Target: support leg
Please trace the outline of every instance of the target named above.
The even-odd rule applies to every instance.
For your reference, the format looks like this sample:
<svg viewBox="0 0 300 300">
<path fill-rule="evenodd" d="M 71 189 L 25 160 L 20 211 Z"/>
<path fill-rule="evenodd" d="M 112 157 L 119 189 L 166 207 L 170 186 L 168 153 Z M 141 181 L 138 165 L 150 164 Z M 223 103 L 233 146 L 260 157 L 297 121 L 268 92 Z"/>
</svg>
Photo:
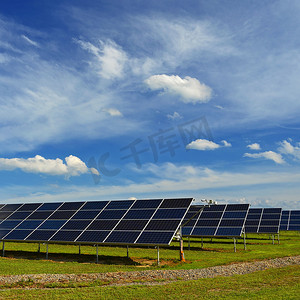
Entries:
<svg viewBox="0 0 300 300">
<path fill-rule="evenodd" d="M 38 244 L 38 253 L 40 253 L 40 241 Z"/>
<path fill-rule="evenodd" d="M 188 250 L 190 250 L 190 237 L 188 237 Z"/>
<path fill-rule="evenodd" d="M 243 234 L 244 240 L 244 250 L 246 250 L 246 234 L 245 233 Z"/>
<path fill-rule="evenodd" d="M 272 236 L 272 243 L 274 246 L 274 233 Z"/>
<path fill-rule="evenodd" d="M 157 263 L 158 267 L 160 263 L 159 250 L 159 246 L 157 246 Z"/>
<path fill-rule="evenodd" d="M 129 258 L 129 246 L 127 244 L 127 258 Z"/>
<path fill-rule="evenodd" d="M 81 245 L 79 243 L 79 247 L 78 251 L 80 252 L 78 252 L 80 256 L 81 254 Z"/>
<path fill-rule="evenodd" d="M 5 254 L 5 243 L 3 240 L 2 251 L 2 255 L 4 258 Z"/>
<path fill-rule="evenodd" d="M 46 259 L 48 259 L 48 242 L 46 245 Z"/>
<path fill-rule="evenodd" d="M 236 252 L 236 240 L 237 239 L 233 238 L 234 244 L 234 252 Z"/>
<path fill-rule="evenodd" d="M 203 249 L 203 238 L 201 238 L 201 246 Z"/>
<path fill-rule="evenodd" d="M 98 265 L 99 260 L 98 253 L 98 243 L 96 246 L 96 262 Z"/>
<path fill-rule="evenodd" d="M 278 235 L 278 246 L 280 243 L 279 232 Z"/>
</svg>

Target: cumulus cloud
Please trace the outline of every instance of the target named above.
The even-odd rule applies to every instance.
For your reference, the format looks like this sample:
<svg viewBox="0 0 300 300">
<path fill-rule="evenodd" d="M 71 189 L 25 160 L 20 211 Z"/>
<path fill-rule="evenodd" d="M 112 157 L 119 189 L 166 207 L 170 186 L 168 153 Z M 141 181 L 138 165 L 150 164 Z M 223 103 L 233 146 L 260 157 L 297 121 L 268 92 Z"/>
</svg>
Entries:
<svg viewBox="0 0 300 300">
<path fill-rule="evenodd" d="M 36 155 L 35 157 L 26 159 L 20 158 L 13 158 L 9 159 L 5 158 L 0 158 L 0 170 L 12 171 L 16 169 L 20 169 L 25 172 L 30 173 L 35 173 L 51 175 L 65 175 L 66 177 L 77 176 L 87 173 L 89 169 L 88 168 L 85 163 L 75 156 L 71 155 L 65 158 L 65 163 L 60 158 L 52 159 L 46 159 L 40 155 Z M 93 170 L 90 171 L 93 172 Z"/>
<path fill-rule="evenodd" d="M 181 96 L 183 103 L 203 103 L 207 102 L 211 99 L 212 95 L 212 89 L 206 85 L 200 82 L 196 78 L 192 78 L 187 76 L 183 79 L 177 75 L 173 75 L 169 76 L 170 75 L 161 74 L 163 75 L 154 75 L 145 80 L 145 83 L 148 85 L 150 89 L 155 90 L 163 90 L 164 92 Z"/>
<path fill-rule="evenodd" d="M 260 144 L 256 143 L 251 144 L 247 145 L 248 148 L 252 150 L 260 150 L 261 149 Z"/>
<path fill-rule="evenodd" d="M 101 110 L 107 113 L 111 116 L 115 117 L 116 116 L 123 116 L 123 115 L 118 109 L 112 108 L 105 108 Z"/>
<path fill-rule="evenodd" d="M 277 153 L 273 151 L 264 151 L 266 152 L 256 153 L 246 153 L 245 152 L 244 157 L 257 158 L 263 158 L 274 161 L 274 162 L 278 164 L 282 164 L 286 162 L 284 160 L 281 155 L 282 154 Z"/>
<path fill-rule="evenodd" d="M 213 150 L 217 149 L 221 147 L 231 147 L 231 144 L 224 140 L 220 142 L 223 144 L 218 144 L 208 140 L 204 139 L 196 139 L 198 140 L 193 141 L 186 146 L 186 149 L 203 150 L 201 151 L 208 150 Z"/>
<path fill-rule="evenodd" d="M 167 118 L 171 120 L 176 120 L 184 118 L 177 112 L 172 113 L 174 114 L 167 114 Z"/>
<path fill-rule="evenodd" d="M 290 155 L 295 158 L 298 159 L 300 159 L 300 147 L 298 146 L 294 146 L 289 142 L 287 140 L 283 140 L 285 141 L 280 142 L 280 147 L 278 149 L 279 152 L 283 154 Z"/>
<path fill-rule="evenodd" d="M 121 78 L 123 75 L 123 70 L 126 63 L 128 59 L 126 54 L 114 41 L 108 40 L 107 42 L 99 41 L 99 46 L 95 45 L 91 43 L 80 40 L 75 40 L 81 47 L 83 49 L 93 54 L 96 60 L 96 64 L 95 66 L 98 71 L 99 75 L 107 79 Z"/>
</svg>

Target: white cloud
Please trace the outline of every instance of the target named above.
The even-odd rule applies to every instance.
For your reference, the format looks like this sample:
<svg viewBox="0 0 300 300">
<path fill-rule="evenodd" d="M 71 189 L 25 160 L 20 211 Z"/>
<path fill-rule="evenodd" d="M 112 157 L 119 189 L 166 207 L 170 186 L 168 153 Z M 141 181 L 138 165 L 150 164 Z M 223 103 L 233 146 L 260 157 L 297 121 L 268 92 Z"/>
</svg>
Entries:
<svg viewBox="0 0 300 300">
<path fill-rule="evenodd" d="M 86 50 L 94 55 L 96 59 L 95 63 L 95 67 L 98 72 L 98 74 L 107 79 L 122 78 L 124 69 L 126 63 L 128 59 L 126 53 L 114 42 L 109 39 L 106 43 L 100 40 L 99 42 L 99 46 L 96 46 L 91 43 L 80 40 L 75 40 L 81 47 L 82 49 Z"/>
<path fill-rule="evenodd" d="M 31 39 L 24 35 L 22 35 L 22 38 L 31 45 L 36 46 L 34 47 L 39 47 L 39 44 Z"/>
<path fill-rule="evenodd" d="M 200 82 L 195 78 L 190 78 L 192 77 L 187 76 L 183 79 L 177 75 L 173 75 L 169 76 L 170 75 L 161 74 L 163 75 L 154 75 L 145 80 L 145 82 L 149 87 L 150 89 L 155 90 L 162 90 L 169 93 L 181 96 L 184 103 L 204 103 L 209 101 L 212 96 L 212 92 L 211 88 L 204 84 Z"/>
<path fill-rule="evenodd" d="M 194 141 L 193 141 L 186 146 L 186 149 L 203 150 L 213 150 L 217 149 L 221 147 L 231 147 L 231 144 L 224 140 L 223 140 L 220 142 L 224 145 L 221 145 L 205 139 L 198 139 Z"/>
<path fill-rule="evenodd" d="M 283 140 L 285 141 L 280 142 L 280 147 L 278 149 L 279 152 L 283 154 L 290 155 L 295 158 L 298 159 L 300 159 L 300 147 L 298 146 L 294 146 L 289 142 L 287 140 Z"/>
<path fill-rule="evenodd" d="M 112 108 L 105 108 L 101 110 L 105 112 L 106 112 L 111 116 L 115 117 L 116 116 L 123 116 L 123 115 L 118 109 Z"/>
<path fill-rule="evenodd" d="M 167 118 L 171 120 L 178 120 L 184 118 L 177 112 L 172 113 L 174 114 L 167 114 Z"/>
<path fill-rule="evenodd" d="M 260 144 L 256 143 L 251 144 L 247 145 L 248 148 L 252 150 L 260 150 L 261 149 Z"/>
<path fill-rule="evenodd" d="M 246 153 L 245 152 L 244 157 L 257 158 L 263 158 L 274 161 L 274 162 L 278 164 L 282 164 L 286 162 L 284 160 L 281 155 L 282 154 L 277 153 L 273 151 L 264 151 L 266 152 L 256 153 Z"/>
<path fill-rule="evenodd" d="M 46 159 L 39 155 L 34 156 L 36 157 L 26 159 L 20 158 L 13 158 L 9 159 L 5 158 L 0 158 L 0 170 L 12 171 L 16 169 L 20 169 L 25 172 L 30 173 L 35 173 L 51 175 L 64 175 L 67 177 L 74 176 L 78 176 L 87 173 L 89 169 L 87 167 L 78 157 L 71 155 L 65 158 L 66 164 L 60 158 L 54 159 Z"/>
</svg>

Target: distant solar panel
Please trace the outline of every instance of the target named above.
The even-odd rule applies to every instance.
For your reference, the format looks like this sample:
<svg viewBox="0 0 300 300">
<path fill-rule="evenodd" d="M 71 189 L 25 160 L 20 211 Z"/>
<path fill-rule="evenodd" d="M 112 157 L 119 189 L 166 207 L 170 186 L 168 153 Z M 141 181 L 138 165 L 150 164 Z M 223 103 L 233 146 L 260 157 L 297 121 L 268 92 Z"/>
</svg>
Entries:
<svg viewBox="0 0 300 300">
<path fill-rule="evenodd" d="M 279 233 L 279 229 L 282 209 L 280 208 L 262 208 L 256 209 L 258 208 L 252 209 L 252 207 L 249 211 L 246 221 L 245 226 L 245 232 L 248 233 L 266 233 L 275 234 Z"/>
<path fill-rule="evenodd" d="M 185 236 L 210 237 L 216 237 L 214 236 L 225 237 L 238 237 L 242 234 L 246 217 L 249 209 L 249 204 L 227 204 L 225 205 L 197 206 L 191 206 L 183 222 L 182 235 Z"/>
<path fill-rule="evenodd" d="M 282 215 L 280 225 L 280 230 L 287 230 L 296 231 L 300 231 L 300 210 L 284 210 L 283 212 L 282 210 Z"/>
<path fill-rule="evenodd" d="M 102 201 L 47 203 L 11 204 L 0 206 L 0 239 L 4 241 L 28 241 L 51 242 L 67 242 L 83 244 L 84 243 L 93 244 L 97 243 L 110 244 L 120 244 L 169 245 L 178 229 L 192 202 L 193 198 L 182 198 L 178 199 L 123 200 L 117 201 Z"/>
</svg>

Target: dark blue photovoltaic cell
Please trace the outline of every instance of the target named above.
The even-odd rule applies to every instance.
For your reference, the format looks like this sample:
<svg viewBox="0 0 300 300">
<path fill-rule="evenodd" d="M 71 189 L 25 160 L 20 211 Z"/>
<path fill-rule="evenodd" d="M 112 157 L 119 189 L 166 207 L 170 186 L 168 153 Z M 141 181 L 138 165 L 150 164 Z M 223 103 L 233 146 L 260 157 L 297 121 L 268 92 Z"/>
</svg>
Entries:
<svg viewBox="0 0 300 300">
<path fill-rule="evenodd" d="M 107 209 L 103 210 L 97 218 L 98 219 L 115 219 L 119 220 L 123 217 L 126 212 L 126 210 L 105 210 Z"/>
<path fill-rule="evenodd" d="M 300 225 L 290 225 L 289 228 L 289 230 L 294 231 L 300 231 Z"/>
<path fill-rule="evenodd" d="M 223 218 L 225 218 L 240 219 L 238 218 L 243 219 L 246 217 L 247 213 L 247 211 L 225 211 L 224 216 L 223 214 Z"/>
<path fill-rule="evenodd" d="M 38 211 L 43 210 L 49 211 L 53 211 L 57 209 L 58 207 L 62 205 L 62 202 L 58 203 L 45 203 L 40 207 L 36 210 Z"/>
<path fill-rule="evenodd" d="M 145 226 L 147 224 L 148 220 L 122 220 L 117 226 L 115 229 L 116 230 L 137 230 L 141 231 Z"/>
<path fill-rule="evenodd" d="M 5 205 L 2 209 L 2 211 L 14 211 L 18 209 L 22 204 L 9 204 Z"/>
<path fill-rule="evenodd" d="M 280 230 L 287 230 L 287 224 L 285 225 L 280 225 Z"/>
<path fill-rule="evenodd" d="M 126 215 L 125 215 L 124 219 L 145 219 L 149 220 L 151 218 L 155 211 L 154 209 L 148 209 L 142 210 L 130 209 Z"/>
<path fill-rule="evenodd" d="M 258 227 L 257 226 L 251 227 L 252 226 L 248 226 L 246 227 L 245 228 L 245 232 L 248 233 L 257 233 Z"/>
<path fill-rule="evenodd" d="M 264 215 L 265 213 L 268 214 L 274 214 L 278 213 L 276 214 L 281 214 L 281 208 L 264 208 Z"/>
<path fill-rule="evenodd" d="M 76 212 L 72 211 L 57 211 L 53 213 L 49 218 L 50 219 L 58 219 L 56 220 L 64 219 L 68 219 Z"/>
<path fill-rule="evenodd" d="M 50 229 L 57 230 L 63 226 L 66 222 L 66 220 L 47 220 L 38 228 L 41 229 Z"/>
<path fill-rule="evenodd" d="M 6 220 L 8 221 L 4 221 L 0 224 L 0 228 L 3 229 L 12 229 L 16 227 L 21 221 L 21 220 L 16 221 L 12 221 Z"/>
<path fill-rule="evenodd" d="M 18 212 L 15 212 L 11 215 L 7 218 L 9 219 L 14 220 L 22 220 L 24 219 L 32 213 L 33 212 L 22 212 L 16 211 Z"/>
<path fill-rule="evenodd" d="M 89 202 L 85 203 L 85 205 L 80 209 L 85 210 L 101 210 L 107 205 L 108 201 L 93 201 Z"/>
<path fill-rule="evenodd" d="M 33 231 L 31 230 L 14 230 L 12 231 L 6 236 L 5 237 L 6 240 L 23 240 Z"/>
<path fill-rule="evenodd" d="M 5 236 L 11 231 L 9 230 L 0 229 L 0 239 L 1 239 Z"/>
<path fill-rule="evenodd" d="M 36 230 L 26 238 L 26 240 L 31 241 L 48 241 L 52 235 L 57 231 L 54 230 Z"/>
<path fill-rule="evenodd" d="M 296 215 L 300 216 L 300 210 L 292 210 L 291 212 L 291 216 L 296 216 Z"/>
<path fill-rule="evenodd" d="M 75 241 L 78 242 L 87 242 L 98 243 L 102 243 L 103 241 L 107 236 L 110 232 L 111 231 L 86 231 Z"/>
<path fill-rule="evenodd" d="M 258 230 L 258 233 L 277 233 L 279 229 L 278 226 L 274 227 L 270 227 L 260 226 Z"/>
<path fill-rule="evenodd" d="M 102 230 L 100 231 L 112 230 L 116 225 L 119 221 L 120 220 L 94 220 L 87 229 L 88 230 Z"/>
<path fill-rule="evenodd" d="M 186 226 L 194 226 L 196 222 L 196 219 L 192 219 L 192 220 L 187 221 L 189 220 L 184 220 L 182 224 L 183 224 L 184 228 Z"/>
<path fill-rule="evenodd" d="M 291 215 L 290 219 L 291 221 L 294 220 L 299 222 L 300 220 L 300 215 Z"/>
<path fill-rule="evenodd" d="M 195 227 L 193 231 L 192 230 L 192 235 L 195 236 L 214 236 L 214 235 L 216 231 L 216 227 L 213 228 L 209 227 Z"/>
<path fill-rule="evenodd" d="M 112 232 L 105 241 L 107 243 L 127 243 L 129 244 L 134 243 L 134 242 L 137 238 L 139 236 L 140 232 L 130 231 L 112 231 Z"/>
<path fill-rule="evenodd" d="M 280 219 L 280 216 L 282 215 L 278 214 L 267 214 L 263 213 L 262 218 L 263 219 L 268 220 L 272 220 L 270 219 L 276 220 Z"/>
<path fill-rule="evenodd" d="M 62 211 L 77 210 L 86 202 L 66 202 L 57 210 Z"/>
<path fill-rule="evenodd" d="M 50 241 L 65 241 L 72 242 L 83 232 L 81 231 L 74 231 L 64 230 L 60 230 L 52 237 L 51 237 Z"/>
<path fill-rule="evenodd" d="M 300 220 L 298 219 L 292 219 L 291 217 L 289 224 L 292 225 L 300 225 Z"/>
<path fill-rule="evenodd" d="M 199 219 L 196 224 L 196 227 L 217 227 L 219 224 L 220 220 L 218 219 Z"/>
<path fill-rule="evenodd" d="M 51 211 L 35 211 L 37 212 L 33 212 L 28 218 L 28 219 L 35 220 L 43 220 L 48 218 L 53 212 Z"/>
<path fill-rule="evenodd" d="M 64 230 L 84 230 L 90 223 L 90 221 L 88 220 L 80 220 L 78 221 L 70 220 L 61 228 Z"/>
<path fill-rule="evenodd" d="M 241 229 L 242 228 L 244 223 L 244 219 L 222 219 L 222 220 L 219 226 L 222 227 L 241 227 L 238 229 Z"/>
<path fill-rule="evenodd" d="M 161 204 L 160 208 L 179 208 L 188 207 L 192 200 L 192 198 L 188 199 L 184 198 L 186 199 L 164 199 L 162 204 Z"/>
<path fill-rule="evenodd" d="M 100 212 L 100 210 L 96 210 L 94 211 L 90 210 L 84 211 L 81 210 L 77 212 L 72 218 L 73 219 L 94 219 Z"/>
<path fill-rule="evenodd" d="M 223 212 L 225 208 L 225 205 L 212 205 L 208 207 L 208 205 L 207 207 L 206 205 L 203 211 L 204 212 L 217 211 L 221 211 Z"/>
<path fill-rule="evenodd" d="M 248 220 L 252 219 L 253 220 L 260 220 L 261 216 L 260 214 L 248 214 L 247 219 Z"/>
<path fill-rule="evenodd" d="M 32 229 L 32 230 L 37 228 L 43 221 L 42 220 L 36 221 L 28 221 L 26 220 L 19 224 L 17 228 L 18 229 Z"/>
<path fill-rule="evenodd" d="M 174 234 L 174 232 L 162 232 L 152 231 L 148 232 L 144 231 L 138 239 L 137 242 L 139 244 L 157 244 L 155 245 L 162 244 L 169 244 L 171 241 Z"/>
<path fill-rule="evenodd" d="M 261 208 L 250 208 L 249 210 L 249 214 L 261 214 L 263 209 Z"/>
<path fill-rule="evenodd" d="M 158 209 L 155 214 L 154 213 L 153 219 L 181 219 L 184 215 L 186 211 L 186 209 Z"/>
<path fill-rule="evenodd" d="M 235 236 L 237 237 L 241 235 L 242 229 L 241 227 L 233 228 L 227 227 L 229 228 L 225 227 L 219 227 L 216 233 L 216 236 Z"/>
<path fill-rule="evenodd" d="M 247 211 L 249 206 L 249 204 L 228 204 L 225 211 Z"/>
<path fill-rule="evenodd" d="M 222 216 L 223 212 L 209 212 L 203 211 L 200 216 L 201 219 L 207 219 L 211 218 L 218 219 L 219 219 L 219 221 Z"/>
<path fill-rule="evenodd" d="M 279 226 L 279 219 L 275 220 L 261 220 L 260 226 Z"/>
<path fill-rule="evenodd" d="M 154 231 L 158 230 L 163 231 L 175 231 L 178 227 L 180 224 L 180 220 L 151 220 L 145 229 L 145 230 L 150 231 Z"/>
<path fill-rule="evenodd" d="M 12 214 L 12 212 L 0 212 L 0 221 L 6 219 L 8 216 Z"/>
<path fill-rule="evenodd" d="M 259 224 L 259 220 L 249 220 L 247 219 L 245 223 L 246 226 L 258 226 Z"/>
<path fill-rule="evenodd" d="M 20 207 L 18 211 L 32 211 L 36 210 L 39 206 L 41 206 L 42 203 L 28 203 L 30 204 L 25 204 L 21 207 Z"/>
<path fill-rule="evenodd" d="M 193 227 L 183 227 L 182 230 L 182 235 L 190 235 L 192 231 Z"/>
<path fill-rule="evenodd" d="M 123 201 L 111 201 L 106 207 L 106 209 L 119 209 L 117 210 L 125 209 L 127 210 L 133 203 L 135 201 L 129 200 L 125 200 Z"/>
<path fill-rule="evenodd" d="M 137 209 L 152 208 L 156 208 L 161 204 L 162 200 L 163 199 L 157 199 L 153 200 L 137 200 L 132 207 L 132 209 Z"/>
</svg>

